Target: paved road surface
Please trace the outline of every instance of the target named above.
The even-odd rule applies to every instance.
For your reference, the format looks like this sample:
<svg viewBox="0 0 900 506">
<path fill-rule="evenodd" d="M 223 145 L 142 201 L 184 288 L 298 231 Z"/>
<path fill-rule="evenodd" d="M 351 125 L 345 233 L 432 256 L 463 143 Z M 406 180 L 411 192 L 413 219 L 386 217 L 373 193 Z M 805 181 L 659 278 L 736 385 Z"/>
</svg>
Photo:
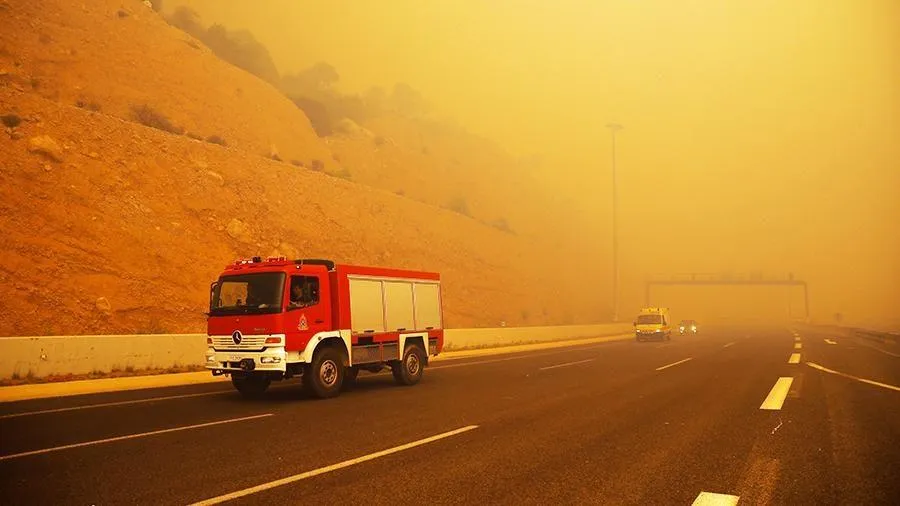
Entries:
<svg viewBox="0 0 900 506">
<path fill-rule="evenodd" d="M 701 334 L 661 343 L 623 342 L 435 363 L 418 387 L 394 387 L 389 375 L 365 377 L 359 386 L 334 400 L 306 400 L 295 382 L 277 386 L 261 401 L 247 402 L 221 384 L 0 404 L 0 504 L 189 504 L 206 500 L 245 504 L 691 504 L 701 496 L 727 504 L 728 496 L 739 497 L 739 504 L 896 504 L 900 494 L 900 353 L 898 347 L 813 329 L 765 328 L 709 328 Z"/>
</svg>

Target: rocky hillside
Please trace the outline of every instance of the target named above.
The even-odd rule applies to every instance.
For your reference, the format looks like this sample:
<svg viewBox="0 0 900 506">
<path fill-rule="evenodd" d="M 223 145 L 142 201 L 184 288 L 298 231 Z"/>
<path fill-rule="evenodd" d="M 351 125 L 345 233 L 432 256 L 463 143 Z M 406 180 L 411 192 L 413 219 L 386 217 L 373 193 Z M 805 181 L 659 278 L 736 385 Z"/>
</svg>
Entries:
<svg viewBox="0 0 900 506">
<path fill-rule="evenodd" d="M 513 181 L 502 177 L 503 155 L 483 146 L 459 147 L 459 138 L 441 132 L 425 133 L 425 149 L 409 140 L 411 127 L 400 119 L 383 119 L 362 127 L 374 135 L 350 129 L 321 140 L 303 113 L 269 84 L 226 63 L 136 0 L 72 3 L 56 0 L 36 3 L 0 0 L 0 110 L 5 132 L 0 140 L 0 281 L 0 335 L 203 331 L 208 284 L 223 266 L 239 256 L 278 254 L 331 258 L 336 261 L 441 271 L 444 277 L 447 324 L 453 327 L 602 321 L 608 312 L 596 288 L 603 281 L 589 252 L 546 225 L 563 218 L 528 200 L 537 196 L 525 178 Z M 432 175 L 443 170 L 454 176 L 437 183 Z M 428 167 L 417 178 L 413 171 L 417 165 Z"/>
</svg>

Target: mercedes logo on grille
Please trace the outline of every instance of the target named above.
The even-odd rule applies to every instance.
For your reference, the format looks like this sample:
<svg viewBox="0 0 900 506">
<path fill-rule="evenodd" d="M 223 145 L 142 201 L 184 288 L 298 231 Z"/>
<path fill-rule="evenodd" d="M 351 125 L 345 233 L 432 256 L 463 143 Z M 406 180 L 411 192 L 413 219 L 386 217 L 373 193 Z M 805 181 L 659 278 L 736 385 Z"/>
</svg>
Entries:
<svg viewBox="0 0 900 506">
<path fill-rule="evenodd" d="M 239 345 L 242 341 L 242 335 L 240 331 L 239 330 L 235 330 L 232 335 L 232 339 L 235 345 Z"/>
</svg>

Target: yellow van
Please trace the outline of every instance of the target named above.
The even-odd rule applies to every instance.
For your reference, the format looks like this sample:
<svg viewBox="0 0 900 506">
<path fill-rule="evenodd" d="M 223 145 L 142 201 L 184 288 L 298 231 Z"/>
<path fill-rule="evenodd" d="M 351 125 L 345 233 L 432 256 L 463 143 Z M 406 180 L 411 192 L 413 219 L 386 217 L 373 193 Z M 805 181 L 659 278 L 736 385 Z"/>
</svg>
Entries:
<svg viewBox="0 0 900 506">
<path fill-rule="evenodd" d="M 642 309 L 634 322 L 635 336 L 637 342 L 654 339 L 667 340 L 671 340 L 671 321 L 668 308 L 652 307 Z"/>
</svg>

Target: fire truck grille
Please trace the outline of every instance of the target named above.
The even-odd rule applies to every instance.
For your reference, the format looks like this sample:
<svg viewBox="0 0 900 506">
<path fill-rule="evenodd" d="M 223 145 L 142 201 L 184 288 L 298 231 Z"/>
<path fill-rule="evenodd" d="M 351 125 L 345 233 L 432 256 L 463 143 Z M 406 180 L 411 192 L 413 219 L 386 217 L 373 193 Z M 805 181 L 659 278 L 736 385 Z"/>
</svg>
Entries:
<svg viewBox="0 0 900 506">
<path fill-rule="evenodd" d="M 265 341 L 268 336 L 251 336 L 243 335 L 240 343 L 236 344 L 231 336 L 216 336 L 212 337 L 213 343 L 213 347 L 218 350 L 259 350 L 264 348 Z"/>
</svg>

